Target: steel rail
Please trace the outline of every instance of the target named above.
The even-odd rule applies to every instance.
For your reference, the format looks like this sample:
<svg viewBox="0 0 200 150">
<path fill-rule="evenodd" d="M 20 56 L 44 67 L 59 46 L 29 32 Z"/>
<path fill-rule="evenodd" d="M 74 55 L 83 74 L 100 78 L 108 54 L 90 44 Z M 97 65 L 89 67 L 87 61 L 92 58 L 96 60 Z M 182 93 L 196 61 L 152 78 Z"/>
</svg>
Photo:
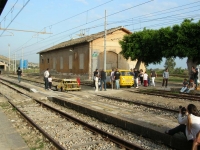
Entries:
<svg viewBox="0 0 200 150">
<path fill-rule="evenodd" d="M 93 126 L 82 121 L 67 114 L 48 105 L 33 97 L 29 95 L 25 94 L 17 89 L 14 88 L 9 85 L 5 84 L 4 83 L 0 81 L 3 84 L 11 88 L 16 91 L 25 95 L 31 98 L 42 105 L 43 106 L 44 106 L 49 109 L 56 112 L 57 113 L 58 113 L 64 117 L 73 121 L 84 126 L 88 129 L 103 136 L 103 137 L 107 138 L 111 141 L 117 144 L 122 147 L 126 148 L 128 150 L 144 150 L 143 148 L 137 145 L 122 139 L 123 138 L 120 138 L 111 134 L 100 129 Z M 23 87 L 20 83 L 20 87 L 23 88 Z M 4 81 L 6 81 L 5 78 Z M 12 81 L 7 81 L 10 82 Z M 26 87 L 25 89 L 27 89 Z M 50 140 L 52 140 L 51 138 Z M 39 128 L 38 129 L 39 131 Z M 45 132 L 44 133 L 45 135 Z"/>
<path fill-rule="evenodd" d="M 11 99 L 4 95 L 4 97 L 5 97 L 7 98 L 9 103 L 24 117 L 29 123 L 42 133 L 54 146 L 60 150 L 64 150 L 66 149 L 55 140 L 47 133 L 41 128 L 36 124 L 35 124 L 33 120 L 31 119 L 24 113 L 16 106 L 15 105 L 15 104 L 11 102 Z M 0 93 L 2 94 L 1 91 Z"/>
<path fill-rule="evenodd" d="M 137 91 L 137 92 L 132 90 L 128 90 L 126 91 L 138 93 L 151 95 L 162 96 L 172 98 L 187 99 L 193 101 L 200 101 L 200 96 L 196 96 L 191 94 L 181 94 L 183 93 L 178 94 L 174 93 L 170 93 L 169 91 L 166 92 L 165 90 L 165 92 L 161 90 L 157 91 L 151 91 L 145 90 Z"/>
<path fill-rule="evenodd" d="M 122 98 L 115 97 L 111 96 L 100 95 L 96 95 L 98 96 L 106 98 L 113 100 L 117 100 L 117 101 L 130 103 L 140 106 L 142 105 L 143 106 L 159 110 L 169 111 L 170 112 L 177 113 L 180 111 L 177 110 L 166 108 L 158 106 L 154 106 L 146 103 L 137 102 L 135 101 Z"/>
</svg>

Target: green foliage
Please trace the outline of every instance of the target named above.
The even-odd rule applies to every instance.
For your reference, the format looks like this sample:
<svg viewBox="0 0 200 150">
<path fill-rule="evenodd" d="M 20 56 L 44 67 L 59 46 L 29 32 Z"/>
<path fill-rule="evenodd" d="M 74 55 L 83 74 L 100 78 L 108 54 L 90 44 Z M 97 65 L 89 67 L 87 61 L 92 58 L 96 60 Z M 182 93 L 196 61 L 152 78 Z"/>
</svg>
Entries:
<svg viewBox="0 0 200 150">
<path fill-rule="evenodd" d="M 185 70 L 180 67 L 181 68 L 175 68 L 173 72 L 175 74 L 184 74 L 184 72 Z"/>
<path fill-rule="evenodd" d="M 192 20 L 185 19 L 181 24 L 182 25 L 175 25 L 171 27 L 162 28 L 158 30 L 143 29 L 143 31 L 136 32 L 130 35 L 127 35 L 119 42 L 121 46 L 122 50 L 120 53 L 127 59 L 131 58 L 131 60 L 139 60 L 144 62 L 147 66 L 151 63 L 156 64 L 161 62 L 163 57 L 168 58 L 173 58 L 177 57 L 182 58 L 188 57 L 190 60 L 191 58 L 194 63 L 196 63 L 200 64 L 200 20 L 196 23 L 192 22 Z"/>
<path fill-rule="evenodd" d="M 176 65 L 174 58 L 167 58 L 164 65 L 164 68 L 168 68 L 169 72 L 173 72 Z"/>
</svg>

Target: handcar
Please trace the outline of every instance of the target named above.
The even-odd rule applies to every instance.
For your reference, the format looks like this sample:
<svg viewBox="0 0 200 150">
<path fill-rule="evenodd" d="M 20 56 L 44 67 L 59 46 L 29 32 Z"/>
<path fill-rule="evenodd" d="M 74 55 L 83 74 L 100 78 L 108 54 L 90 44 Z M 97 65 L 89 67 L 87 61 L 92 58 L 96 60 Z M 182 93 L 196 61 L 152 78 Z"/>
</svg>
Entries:
<svg viewBox="0 0 200 150">
<path fill-rule="evenodd" d="M 118 70 L 120 73 L 120 79 L 119 81 L 120 87 L 127 87 L 131 88 L 129 87 L 133 86 L 134 82 L 133 74 L 132 76 L 130 70 L 128 70 L 118 69 Z M 106 82 L 107 86 L 111 86 L 111 82 L 110 77 L 112 71 L 110 70 L 106 70 L 106 76 L 107 76 L 106 78 Z"/>
<path fill-rule="evenodd" d="M 60 83 L 56 86 L 56 89 L 60 91 L 70 91 L 77 90 L 81 90 L 80 82 L 76 79 L 62 79 Z"/>
</svg>

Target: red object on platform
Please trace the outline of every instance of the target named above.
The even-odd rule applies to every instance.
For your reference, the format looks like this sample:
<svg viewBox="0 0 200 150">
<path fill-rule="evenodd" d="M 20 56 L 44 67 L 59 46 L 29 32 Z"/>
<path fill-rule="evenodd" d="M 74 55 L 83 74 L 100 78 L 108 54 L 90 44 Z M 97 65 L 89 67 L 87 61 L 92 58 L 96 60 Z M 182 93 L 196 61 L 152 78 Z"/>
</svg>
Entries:
<svg viewBox="0 0 200 150">
<path fill-rule="evenodd" d="M 77 78 L 78 85 L 80 86 L 80 78 Z"/>
</svg>

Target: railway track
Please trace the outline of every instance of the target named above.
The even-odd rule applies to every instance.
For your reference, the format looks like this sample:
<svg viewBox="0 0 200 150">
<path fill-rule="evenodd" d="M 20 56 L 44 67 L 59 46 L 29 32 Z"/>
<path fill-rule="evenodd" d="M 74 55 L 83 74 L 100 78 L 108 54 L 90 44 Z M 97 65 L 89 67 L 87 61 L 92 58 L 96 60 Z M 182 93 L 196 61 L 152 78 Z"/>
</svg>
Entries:
<svg viewBox="0 0 200 150">
<path fill-rule="evenodd" d="M 22 103 L 20 100 L 16 103 L 12 102 L 12 100 L 8 96 L 4 95 L 8 100 L 11 105 L 19 111 L 21 115 L 25 118 L 47 138 L 56 147 L 60 150 L 69 149 L 135 149 L 142 150 L 143 148 L 139 146 L 124 140 L 116 136 L 110 134 L 100 129 L 90 125 L 61 111 L 47 104 L 42 101 L 35 99 L 26 94 L 10 85 L 1 82 L 1 83 L 24 95 L 33 99 L 28 103 Z M 5 93 L 0 93 L 3 94 Z"/>
<path fill-rule="evenodd" d="M 160 90 L 152 89 L 154 90 L 136 90 L 138 91 L 132 90 L 128 90 L 126 91 L 132 92 L 144 94 L 151 95 L 166 97 L 171 98 L 182 99 L 186 99 L 192 101 L 200 101 L 200 94 L 195 93 L 191 94 L 183 93 L 168 91 Z"/>
<path fill-rule="evenodd" d="M 134 102 L 133 103 L 131 99 L 127 99 L 114 97 L 110 97 L 106 96 L 98 95 L 100 97 L 106 98 L 106 99 L 118 101 L 123 103 L 124 102 L 128 104 L 132 104 L 140 106 L 144 106 L 146 107 L 155 109 L 157 111 L 159 110 L 168 111 L 173 113 L 177 113 L 178 111 L 174 109 L 169 109 L 164 107 L 162 108 L 161 106 L 157 106 L 153 104 L 151 105 L 152 104 L 141 103 L 140 100 L 136 99 L 138 100 Z M 117 106 L 119 104 L 113 104 Z M 102 101 L 103 104 L 105 101 Z M 75 95 L 74 92 L 73 95 Z M 34 82 L 33 80 L 32 82 Z M 11 81 L 10 83 L 12 83 Z M 127 109 L 129 109 L 128 107 Z M 125 106 L 126 108 L 126 105 Z"/>
</svg>

